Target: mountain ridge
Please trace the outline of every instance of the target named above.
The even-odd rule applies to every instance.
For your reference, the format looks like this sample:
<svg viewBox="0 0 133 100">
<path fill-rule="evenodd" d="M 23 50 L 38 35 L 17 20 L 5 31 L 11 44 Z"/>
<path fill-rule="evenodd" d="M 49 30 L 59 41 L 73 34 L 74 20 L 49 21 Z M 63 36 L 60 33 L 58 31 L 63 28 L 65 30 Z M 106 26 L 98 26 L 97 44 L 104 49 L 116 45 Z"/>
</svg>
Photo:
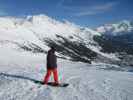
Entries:
<svg viewBox="0 0 133 100">
<path fill-rule="evenodd" d="M 57 49 L 57 53 L 58 57 L 75 61 L 90 63 L 94 61 L 103 61 L 109 63 L 118 63 L 120 60 L 118 56 L 116 56 L 116 52 L 104 52 L 103 49 L 104 48 L 101 44 L 108 42 L 109 41 L 104 41 L 104 43 L 100 41 L 98 41 L 95 37 L 102 39 L 103 34 L 100 33 L 87 27 L 82 27 L 73 23 L 67 21 L 63 22 L 58 21 L 49 17 L 45 15 L 38 15 L 34 16 L 28 16 L 25 18 L 2 17 L 0 19 L 0 31 L 1 35 L 0 40 L 1 47 L 8 46 L 10 47 L 8 48 L 15 48 L 20 50 L 18 51 L 27 51 L 35 53 L 47 53 L 47 52 L 51 46 L 55 46 Z"/>
</svg>

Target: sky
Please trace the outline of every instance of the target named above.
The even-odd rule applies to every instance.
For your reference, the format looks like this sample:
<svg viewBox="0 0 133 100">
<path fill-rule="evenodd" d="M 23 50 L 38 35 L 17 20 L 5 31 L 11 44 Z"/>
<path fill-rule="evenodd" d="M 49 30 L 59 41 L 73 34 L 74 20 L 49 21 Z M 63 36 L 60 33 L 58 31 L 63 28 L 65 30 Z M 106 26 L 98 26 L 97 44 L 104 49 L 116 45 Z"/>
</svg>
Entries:
<svg viewBox="0 0 133 100">
<path fill-rule="evenodd" d="M 133 20 L 133 0 L 0 0 L 0 16 L 8 16 L 23 17 L 29 15 L 35 15 L 44 14 L 55 19 L 60 21 L 67 20 L 73 23 L 83 26 L 91 27 L 94 28 L 104 24 L 113 23 L 115 23 L 124 20 Z"/>
</svg>

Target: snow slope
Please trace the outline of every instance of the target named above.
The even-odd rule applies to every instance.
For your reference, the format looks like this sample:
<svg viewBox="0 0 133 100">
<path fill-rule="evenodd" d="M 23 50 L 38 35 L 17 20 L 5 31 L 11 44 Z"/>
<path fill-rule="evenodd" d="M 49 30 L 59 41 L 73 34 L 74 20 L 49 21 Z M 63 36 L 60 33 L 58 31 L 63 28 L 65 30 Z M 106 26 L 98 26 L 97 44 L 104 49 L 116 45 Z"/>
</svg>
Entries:
<svg viewBox="0 0 133 100">
<path fill-rule="evenodd" d="M 45 15 L 37 15 L 35 16 L 27 16 L 26 18 L 22 18 L 6 17 L 0 17 L 0 31 L 1 35 L 0 40 L 2 41 L 6 40 L 16 42 L 21 44 L 28 41 L 28 42 L 38 44 L 36 45 L 42 46 L 42 44 L 43 44 L 41 40 L 44 38 L 57 39 L 56 35 L 59 35 L 71 39 L 68 37 L 72 36 L 75 38 L 70 41 L 79 41 L 79 39 L 78 37 L 82 38 L 84 41 L 89 42 L 94 42 L 92 38 L 95 35 L 101 35 L 97 32 L 87 28 L 86 29 L 82 28 L 81 30 L 81 27 L 72 23 L 65 21 L 67 22 L 60 22 L 53 19 Z M 45 48 L 46 50 L 46 47 Z"/>
<path fill-rule="evenodd" d="M 65 60 L 59 59 L 58 58 L 58 62 L 59 76 L 60 82 L 66 82 L 70 84 L 67 88 L 59 88 L 36 84 L 32 81 L 37 80 L 43 80 L 43 77 L 46 72 L 45 65 L 46 64 L 45 59 L 45 55 L 39 54 L 35 54 L 24 52 L 18 52 L 10 50 L 5 49 L 5 51 L 0 51 L 0 56 L 1 54 L 0 61 L 0 100 L 132 100 L 133 96 L 133 84 L 132 86 L 133 80 L 133 73 L 129 72 L 116 71 L 110 70 L 105 70 L 101 69 L 102 66 L 106 67 L 106 64 L 95 64 L 95 63 L 91 65 L 78 62 L 73 62 Z M 109 65 L 107 66 L 111 66 L 113 65 Z M 51 81 L 53 80 L 52 78 Z"/>
<path fill-rule="evenodd" d="M 80 53 L 74 52 L 76 51 L 69 48 L 67 47 L 69 46 L 63 46 L 63 50 L 61 50 L 58 52 L 59 56 L 64 57 L 69 59 L 72 58 L 72 56 L 68 55 L 63 55 L 63 53 L 59 53 L 62 52 L 65 48 L 66 50 L 65 52 L 73 53 L 73 58 L 75 57 L 76 58 L 80 57 L 82 59 L 90 61 L 90 57 L 86 56 L 92 54 L 90 53 L 91 51 L 95 54 L 93 55 L 97 54 L 108 59 L 119 60 L 114 54 L 108 54 L 100 52 L 101 48 L 95 40 L 94 42 L 93 38 L 95 35 L 100 36 L 101 34 L 91 29 L 79 26 L 69 22 L 65 21 L 66 22 L 61 22 L 51 18 L 45 15 L 37 15 L 35 16 L 28 16 L 25 18 L 4 17 L 0 17 L 0 47 L 5 48 L 6 47 L 12 48 L 18 50 L 22 49 L 22 48 L 28 51 L 35 52 L 43 53 L 47 51 L 49 48 L 49 41 L 52 41 L 52 46 L 53 44 L 53 43 L 60 47 L 64 43 L 65 45 L 66 40 L 72 44 L 72 48 L 75 45 L 81 45 L 85 47 L 82 50 L 84 53 L 85 49 L 89 50 L 87 49 L 91 50 L 87 53 L 89 54 L 77 55 Z M 77 49 L 75 46 L 73 49 Z M 77 51 L 80 51 L 81 49 L 80 50 Z"/>
<path fill-rule="evenodd" d="M 67 88 L 60 88 L 52 87 L 44 85 L 40 85 L 33 82 L 36 80 L 43 80 L 44 75 L 46 72 L 45 66 L 46 64 L 46 55 L 42 53 L 40 54 L 29 52 L 23 51 L 22 53 L 21 49 L 18 49 L 18 44 L 23 46 L 24 45 L 34 44 L 46 51 L 50 48 L 43 42 L 44 37 L 46 39 L 48 38 L 54 40 L 60 39 L 56 36 L 62 36 L 69 40 L 73 43 L 74 42 L 78 43 L 79 41 L 83 43 L 87 47 L 96 52 L 107 57 L 114 57 L 106 54 L 99 52 L 100 49 L 93 39 L 93 35 L 100 35 L 100 34 L 88 28 L 83 28 L 74 24 L 67 22 L 60 22 L 52 19 L 44 15 L 40 15 L 38 16 L 30 16 L 25 19 L 17 18 L 9 18 L 11 17 L 4 18 L 0 18 L 0 100 L 132 100 L 133 96 L 133 85 L 132 87 L 133 79 L 133 73 L 128 71 L 124 72 L 120 66 L 102 63 L 84 64 L 86 63 L 67 61 L 69 60 L 58 59 L 59 76 L 60 82 L 66 82 L 70 84 Z M 53 81 L 52 77 L 50 80 Z"/>
</svg>

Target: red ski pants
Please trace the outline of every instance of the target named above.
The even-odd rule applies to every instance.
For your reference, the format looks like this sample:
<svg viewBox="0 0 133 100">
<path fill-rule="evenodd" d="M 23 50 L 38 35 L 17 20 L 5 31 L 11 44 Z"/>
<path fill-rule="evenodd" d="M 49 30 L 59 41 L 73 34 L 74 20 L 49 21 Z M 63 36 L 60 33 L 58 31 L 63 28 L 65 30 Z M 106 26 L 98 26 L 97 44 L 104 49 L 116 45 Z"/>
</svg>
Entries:
<svg viewBox="0 0 133 100">
<path fill-rule="evenodd" d="M 44 83 L 47 84 L 49 79 L 51 75 L 51 73 L 53 73 L 54 79 L 55 82 L 58 83 L 58 75 L 57 68 L 53 69 L 47 69 L 47 72 L 44 79 Z"/>
</svg>

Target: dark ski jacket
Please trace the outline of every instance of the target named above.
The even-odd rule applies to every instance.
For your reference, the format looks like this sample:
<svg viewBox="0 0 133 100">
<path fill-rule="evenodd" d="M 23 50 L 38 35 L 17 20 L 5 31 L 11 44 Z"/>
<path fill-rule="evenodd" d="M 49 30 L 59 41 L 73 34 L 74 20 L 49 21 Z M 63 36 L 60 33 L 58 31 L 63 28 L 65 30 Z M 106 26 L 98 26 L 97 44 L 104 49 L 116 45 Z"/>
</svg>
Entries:
<svg viewBox="0 0 133 100">
<path fill-rule="evenodd" d="M 48 51 L 47 58 L 47 69 L 53 69 L 57 68 L 57 58 L 53 50 L 52 49 Z"/>
</svg>

